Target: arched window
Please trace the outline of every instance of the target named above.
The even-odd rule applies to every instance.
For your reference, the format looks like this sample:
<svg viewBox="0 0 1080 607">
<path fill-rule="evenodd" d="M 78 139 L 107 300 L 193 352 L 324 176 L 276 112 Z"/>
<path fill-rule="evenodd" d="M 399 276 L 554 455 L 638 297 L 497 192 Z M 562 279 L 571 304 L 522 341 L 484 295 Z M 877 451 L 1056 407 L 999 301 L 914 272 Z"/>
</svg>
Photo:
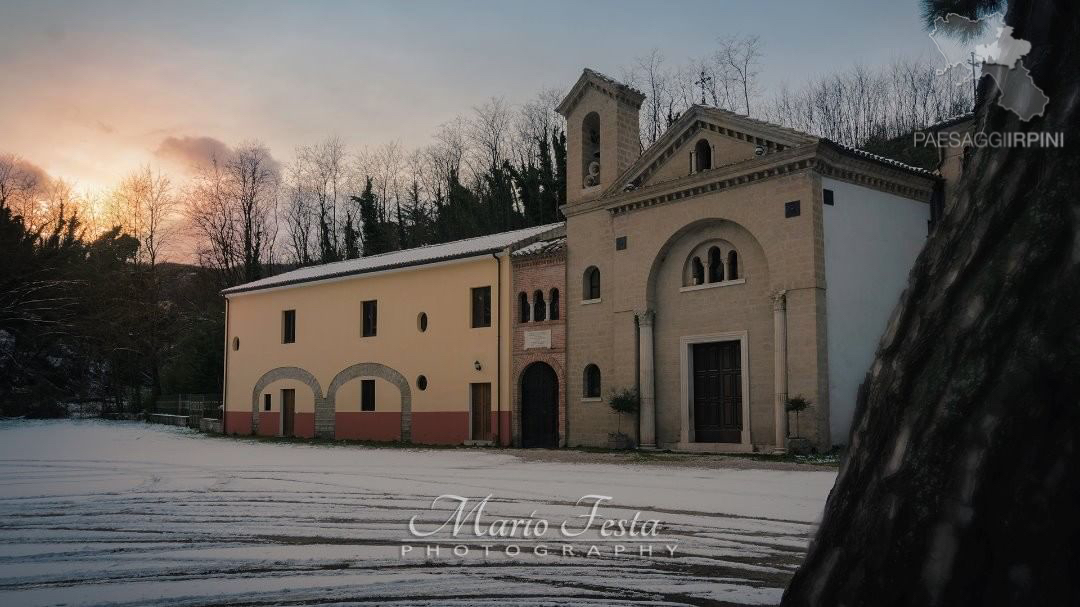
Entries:
<svg viewBox="0 0 1080 607">
<path fill-rule="evenodd" d="M 693 285 L 700 285 L 705 283 L 705 269 L 699 257 L 694 257 L 692 261 L 692 266 L 691 270 L 692 274 L 691 280 Z"/>
<path fill-rule="evenodd" d="M 585 270 L 583 278 L 583 298 L 586 300 L 595 300 L 600 298 L 600 271 L 596 266 L 591 266 Z"/>
<path fill-rule="evenodd" d="M 708 257 L 709 261 L 709 283 L 724 281 L 723 257 L 719 247 L 714 246 L 709 249 Z"/>
<path fill-rule="evenodd" d="M 535 290 L 533 297 L 533 317 L 535 322 L 544 321 L 546 318 L 546 305 L 543 292 L 540 290 Z"/>
<path fill-rule="evenodd" d="M 550 310 L 549 317 L 550 320 L 558 320 L 560 316 L 559 311 L 559 289 L 552 289 L 549 298 L 549 306 Z"/>
<path fill-rule="evenodd" d="M 519 304 L 520 322 L 525 323 L 530 321 L 530 305 L 527 294 L 524 292 L 520 292 L 519 297 Z"/>
<path fill-rule="evenodd" d="M 694 172 L 704 171 L 712 168 L 711 147 L 707 139 L 702 139 L 697 142 L 694 151 L 695 160 Z"/>
<path fill-rule="evenodd" d="M 586 366 L 584 373 L 584 392 L 583 394 L 585 398 L 599 398 L 601 395 L 601 374 L 599 368 L 594 364 L 590 364 Z"/>
<path fill-rule="evenodd" d="M 600 139 L 600 122 L 599 115 L 595 112 L 590 112 L 584 118 L 582 124 L 581 138 L 582 152 L 581 158 L 582 164 L 582 187 L 586 188 L 599 185 L 601 172 Z"/>
<path fill-rule="evenodd" d="M 699 243 L 688 252 L 683 265 L 681 277 L 683 289 L 702 286 L 726 286 L 741 278 L 741 274 L 738 261 L 738 254 L 730 242 L 720 239 L 712 239 Z"/>
</svg>

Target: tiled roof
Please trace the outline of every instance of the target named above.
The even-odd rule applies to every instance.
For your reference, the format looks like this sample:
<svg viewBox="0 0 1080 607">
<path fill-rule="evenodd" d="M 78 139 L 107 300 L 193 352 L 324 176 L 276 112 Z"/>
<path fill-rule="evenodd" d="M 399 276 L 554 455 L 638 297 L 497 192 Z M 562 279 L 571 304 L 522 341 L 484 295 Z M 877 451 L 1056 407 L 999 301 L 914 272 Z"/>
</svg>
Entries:
<svg viewBox="0 0 1080 607">
<path fill-rule="evenodd" d="M 355 259 L 301 268 L 266 278 L 238 285 L 221 292 L 226 295 L 357 275 L 378 271 L 415 266 L 494 253 L 539 236 L 562 226 L 561 222 L 507 232 L 421 247 Z"/>
</svg>

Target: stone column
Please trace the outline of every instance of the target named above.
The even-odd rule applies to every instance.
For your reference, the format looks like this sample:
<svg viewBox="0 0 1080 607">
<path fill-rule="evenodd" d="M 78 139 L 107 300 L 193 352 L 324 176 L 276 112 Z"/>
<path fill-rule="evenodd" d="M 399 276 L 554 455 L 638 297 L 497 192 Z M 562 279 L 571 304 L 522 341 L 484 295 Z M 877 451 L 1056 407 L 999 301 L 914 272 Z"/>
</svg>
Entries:
<svg viewBox="0 0 1080 607">
<path fill-rule="evenodd" d="M 773 309 L 774 315 L 774 385 L 775 393 L 774 410 L 775 432 L 775 451 L 780 452 L 786 451 L 788 431 L 788 426 L 786 406 L 788 395 L 787 360 L 786 296 L 786 291 L 780 291 L 774 295 Z"/>
<path fill-rule="evenodd" d="M 639 338 L 639 355 L 640 417 L 639 447 L 645 449 L 656 449 L 656 429 L 654 370 L 653 328 L 654 318 L 654 313 L 651 309 L 638 314 Z"/>
</svg>

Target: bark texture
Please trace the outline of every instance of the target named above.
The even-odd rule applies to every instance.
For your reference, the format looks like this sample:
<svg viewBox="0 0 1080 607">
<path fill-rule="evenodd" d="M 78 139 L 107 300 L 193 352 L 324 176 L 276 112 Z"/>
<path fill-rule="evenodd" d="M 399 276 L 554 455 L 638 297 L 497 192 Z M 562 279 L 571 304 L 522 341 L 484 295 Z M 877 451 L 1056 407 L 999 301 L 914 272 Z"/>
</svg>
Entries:
<svg viewBox="0 0 1080 607">
<path fill-rule="evenodd" d="M 1050 99 L 1045 115 L 1025 123 L 987 97 L 978 113 L 978 131 L 1065 131 L 1065 149 L 982 148 L 970 158 L 957 201 L 935 229 L 917 262 L 860 395 L 847 458 L 827 503 L 823 521 L 807 557 L 784 595 L 783 605 L 1080 605 L 1080 200 L 1080 168 L 1077 114 L 1080 69 L 1078 4 L 1075 0 L 1011 2 L 1006 18 L 1015 35 L 1034 45 L 1023 63 Z M 993 82 L 986 79 L 981 90 L 989 93 Z"/>
</svg>

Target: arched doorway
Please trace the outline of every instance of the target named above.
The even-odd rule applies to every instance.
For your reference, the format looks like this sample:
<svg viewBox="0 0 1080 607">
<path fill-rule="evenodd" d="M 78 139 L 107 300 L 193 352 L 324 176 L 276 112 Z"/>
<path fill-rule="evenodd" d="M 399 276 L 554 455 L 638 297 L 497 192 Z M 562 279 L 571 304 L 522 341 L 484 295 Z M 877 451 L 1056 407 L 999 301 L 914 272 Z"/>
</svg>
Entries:
<svg viewBox="0 0 1080 607">
<path fill-rule="evenodd" d="M 558 443 L 558 411 L 559 391 L 557 374 L 551 366 L 543 362 L 534 362 L 523 371 L 521 379 L 521 446 L 555 448 Z"/>
</svg>

